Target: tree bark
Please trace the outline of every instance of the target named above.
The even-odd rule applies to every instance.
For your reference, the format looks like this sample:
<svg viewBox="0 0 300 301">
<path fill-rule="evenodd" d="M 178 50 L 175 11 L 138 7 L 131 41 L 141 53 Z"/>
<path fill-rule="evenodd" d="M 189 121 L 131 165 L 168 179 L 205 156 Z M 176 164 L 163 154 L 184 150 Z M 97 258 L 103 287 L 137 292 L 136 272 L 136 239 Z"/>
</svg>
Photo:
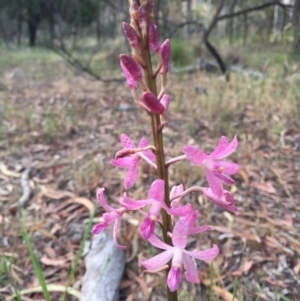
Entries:
<svg viewBox="0 0 300 301">
<path fill-rule="evenodd" d="M 29 19 L 28 22 L 28 27 L 29 41 L 29 45 L 30 47 L 34 47 L 36 44 L 36 40 L 37 34 L 38 24 L 35 20 Z"/>
</svg>

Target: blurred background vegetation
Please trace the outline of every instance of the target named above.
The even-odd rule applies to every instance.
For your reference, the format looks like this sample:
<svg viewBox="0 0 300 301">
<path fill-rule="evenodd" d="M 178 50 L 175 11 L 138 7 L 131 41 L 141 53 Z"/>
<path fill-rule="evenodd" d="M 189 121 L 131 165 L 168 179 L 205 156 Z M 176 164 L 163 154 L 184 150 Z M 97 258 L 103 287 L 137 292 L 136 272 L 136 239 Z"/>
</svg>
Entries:
<svg viewBox="0 0 300 301">
<path fill-rule="evenodd" d="M 249 55 L 255 66 L 260 67 L 269 59 L 282 61 L 282 56 L 277 53 L 298 57 L 300 50 L 299 16 L 300 6 L 299 0 L 171 0 L 169 1 L 155 1 L 155 14 L 161 40 L 170 36 L 172 44 L 172 64 L 176 67 L 184 66 L 194 63 L 198 59 L 202 58 L 206 59 L 213 58 L 224 74 L 230 65 L 240 63 L 249 64 L 241 60 Z M 0 0 L 0 47 L 4 50 L 15 51 L 24 50 L 24 46 L 35 47 L 40 47 L 53 50 L 57 52 L 76 68 L 89 73 L 94 77 L 100 79 L 101 70 L 110 69 L 118 64 L 118 57 L 121 48 L 125 52 L 128 48 L 119 23 L 128 20 L 128 1 L 120 0 L 115 1 L 109 0 Z M 275 45 L 276 47 L 264 56 L 257 58 L 250 55 L 256 52 L 261 53 L 260 49 Z"/>
</svg>

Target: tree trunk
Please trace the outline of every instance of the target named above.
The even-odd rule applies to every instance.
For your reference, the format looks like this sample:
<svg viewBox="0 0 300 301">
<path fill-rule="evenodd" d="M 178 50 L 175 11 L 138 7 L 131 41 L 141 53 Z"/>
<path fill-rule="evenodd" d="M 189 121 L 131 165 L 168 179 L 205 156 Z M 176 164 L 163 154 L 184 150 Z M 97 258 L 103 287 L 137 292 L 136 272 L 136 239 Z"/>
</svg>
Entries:
<svg viewBox="0 0 300 301">
<path fill-rule="evenodd" d="M 17 22 L 17 45 L 20 46 L 21 46 L 22 40 L 22 18 L 20 17 L 18 17 Z"/>
<path fill-rule="evenodd" d="M 192 20 L 192 0 L 186 0 L 186 21 L 188 22 Z M 191 26 L 189 23 L 185 28 L 185 35 L 183 36 L 187 39 L 190 38 L 191 30 Z"/>
<path fill-rule="evenodd" d="M 274 12 L 273 29 L 273 37 L 275 44 L 278 40 L 279 36 L 279 7 L 280 6 L 276 5 L 274 7 Z"/>
<path fill-rule="evenodd" d="M 36 38 L 37 34 L 38 24 L 35 20 L 29 19 L 28 22 L 28 27 L 29 41 L 29 45 L 30 47 L 34 47 L 36 44 Z"/>
</svg>

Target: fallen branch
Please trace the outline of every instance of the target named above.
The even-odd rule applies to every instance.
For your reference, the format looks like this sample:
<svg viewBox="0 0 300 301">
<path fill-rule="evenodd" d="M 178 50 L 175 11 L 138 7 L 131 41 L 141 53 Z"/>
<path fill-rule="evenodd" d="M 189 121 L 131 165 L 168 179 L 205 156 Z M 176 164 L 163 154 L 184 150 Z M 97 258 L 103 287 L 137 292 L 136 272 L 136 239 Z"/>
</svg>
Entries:
<svg viewBox="0 0 300 301">
<path fill-rule="evenodd" d="M 26 204 L 30 199 L 32 191 L 29 181 L 30 181 L 30 174 L 32 169 L 33 168 L 29 167 L 25 169 L 21 176 L 21 185 L 23 189 L 23 193 L 20 199 L 18 200 L 17 205 L 20 208 L 24 207 Z"/>
</svg>

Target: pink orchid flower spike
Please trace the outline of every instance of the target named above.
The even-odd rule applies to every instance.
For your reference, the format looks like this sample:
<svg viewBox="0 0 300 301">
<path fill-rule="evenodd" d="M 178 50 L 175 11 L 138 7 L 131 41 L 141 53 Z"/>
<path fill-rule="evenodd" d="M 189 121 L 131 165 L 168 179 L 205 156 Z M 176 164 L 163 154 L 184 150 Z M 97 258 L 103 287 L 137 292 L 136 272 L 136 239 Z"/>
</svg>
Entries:
<svg viewBox="0 0 300 301">
<path fill-rule="evenodd" d="M 206 177 L 210 187 L 212 191 L 216 196 L 220 198 L 223 193 L 223 183 L 230 185 L 234 184 L 234 180 L 229 176 L 236 173 L 240 166 L 232 162 L 224 161 L 222 160 L 232 154 L 236 149 L 238 145 L 238 142 L 236 137 L 229 143 L 226 137 L 222 136 L 217 146 L 213 152 L 208 155 L 200 149 L 193 146 L 187 145 L 183 147 L 183 151 L 187 157 L 193 164 L 198 165 L 203 165 L 205 168 Z"/>
<path fill-rule="evenodd" d="M 164 201 L 164 181 L 160 179 L 156 179 L 152 184 L 149 190 L 148 199 L 135 201 L 127 197 L 127 193 L 124 193 L 123 199 L 120 200 L 121 205 L 125 208 L 129 210 L 136 210 L 144 207 L 148 205 L 151 206 L 146 217 L 142 223 L 140 228 L 140 232 L 143 238 L 143 239 L 147 240 L 154 232 L 155 228 L 155 222 L 158 222 L 160 218 L 160 212 L 161 208 L 167 211 L 169 215 L 183 216 L 187 215 L 191 209 L 191 204 L 174 208 L 168 208 Z"/>
<path fill-rule="evenodd" d="M 181 282 L 182 266 L 185 268 L 185 276 L 186 280 L 192 283 L 200 283 L 196 266 L 192 258 L 207 261 L 213 260 L 218 255 L 219 251 L 218 247 L 214 244 L 212 248 L 202 251 L 187 251 L 186 249 L 189 229 L 189 225 L 187 220 L 179 220 L 176 224 L 173 231 L 172 238 L 173 247 L 163 242 L 154 235 L 151 235 L 148 241 L 155 247 L 165 250 L 165 251 L 148 260 L 142 259 L 141 264 L 146 270 L 143 272 L 150 273 L 154 273 L 168 268 L 167 264 L 172 258 L 171 268 L 168 274 L 167 281 L 167 285 L 172 292 L 177 290 Z"/>
<path fill-rule="evenodd" d="M 120 158 L 111 160 L 111 163 L 115 166 L 121 168 L 128 168 L 126 175 L 124 179 L 124 188 L 127 190 L 133 186 L 138 176 L 138 165 L 142 157 L 145 160 L 151 165 L 156 168 L 155 161 L 155 155 L 150 150 L 147 150 L 139 152 Z M 125 134 L 120 134 L 120 138 L 123 149 L 135 149 L 136 147 L 132 140 Z M 139 143 L 138 148 L 145 148 L 148 144 L 147 139 L 143 137 Z"/>
<path fill-rule="evenodd" d="M 109 213 L 104 213 L 101 219 L 100 223 L 99 223 L 92 228 L 92 234 L 98 234 L 104 230 L 109 226 L 114 223 L 113 232 L 113 238 L 115 245 L 119 248 L 124 249 L 127 247 L 125 246 L 119 245 L 117 242 L 117 234 L 120 221 L 122 214 L 127 210 L 123 207 L 116 209 L 107 204 L 104 197 L 104 188 L 101 188 L 97 190 L 97 199 L 101 207 L 102 207 L 107 211 L 109 211 Z"/>
</svg>

